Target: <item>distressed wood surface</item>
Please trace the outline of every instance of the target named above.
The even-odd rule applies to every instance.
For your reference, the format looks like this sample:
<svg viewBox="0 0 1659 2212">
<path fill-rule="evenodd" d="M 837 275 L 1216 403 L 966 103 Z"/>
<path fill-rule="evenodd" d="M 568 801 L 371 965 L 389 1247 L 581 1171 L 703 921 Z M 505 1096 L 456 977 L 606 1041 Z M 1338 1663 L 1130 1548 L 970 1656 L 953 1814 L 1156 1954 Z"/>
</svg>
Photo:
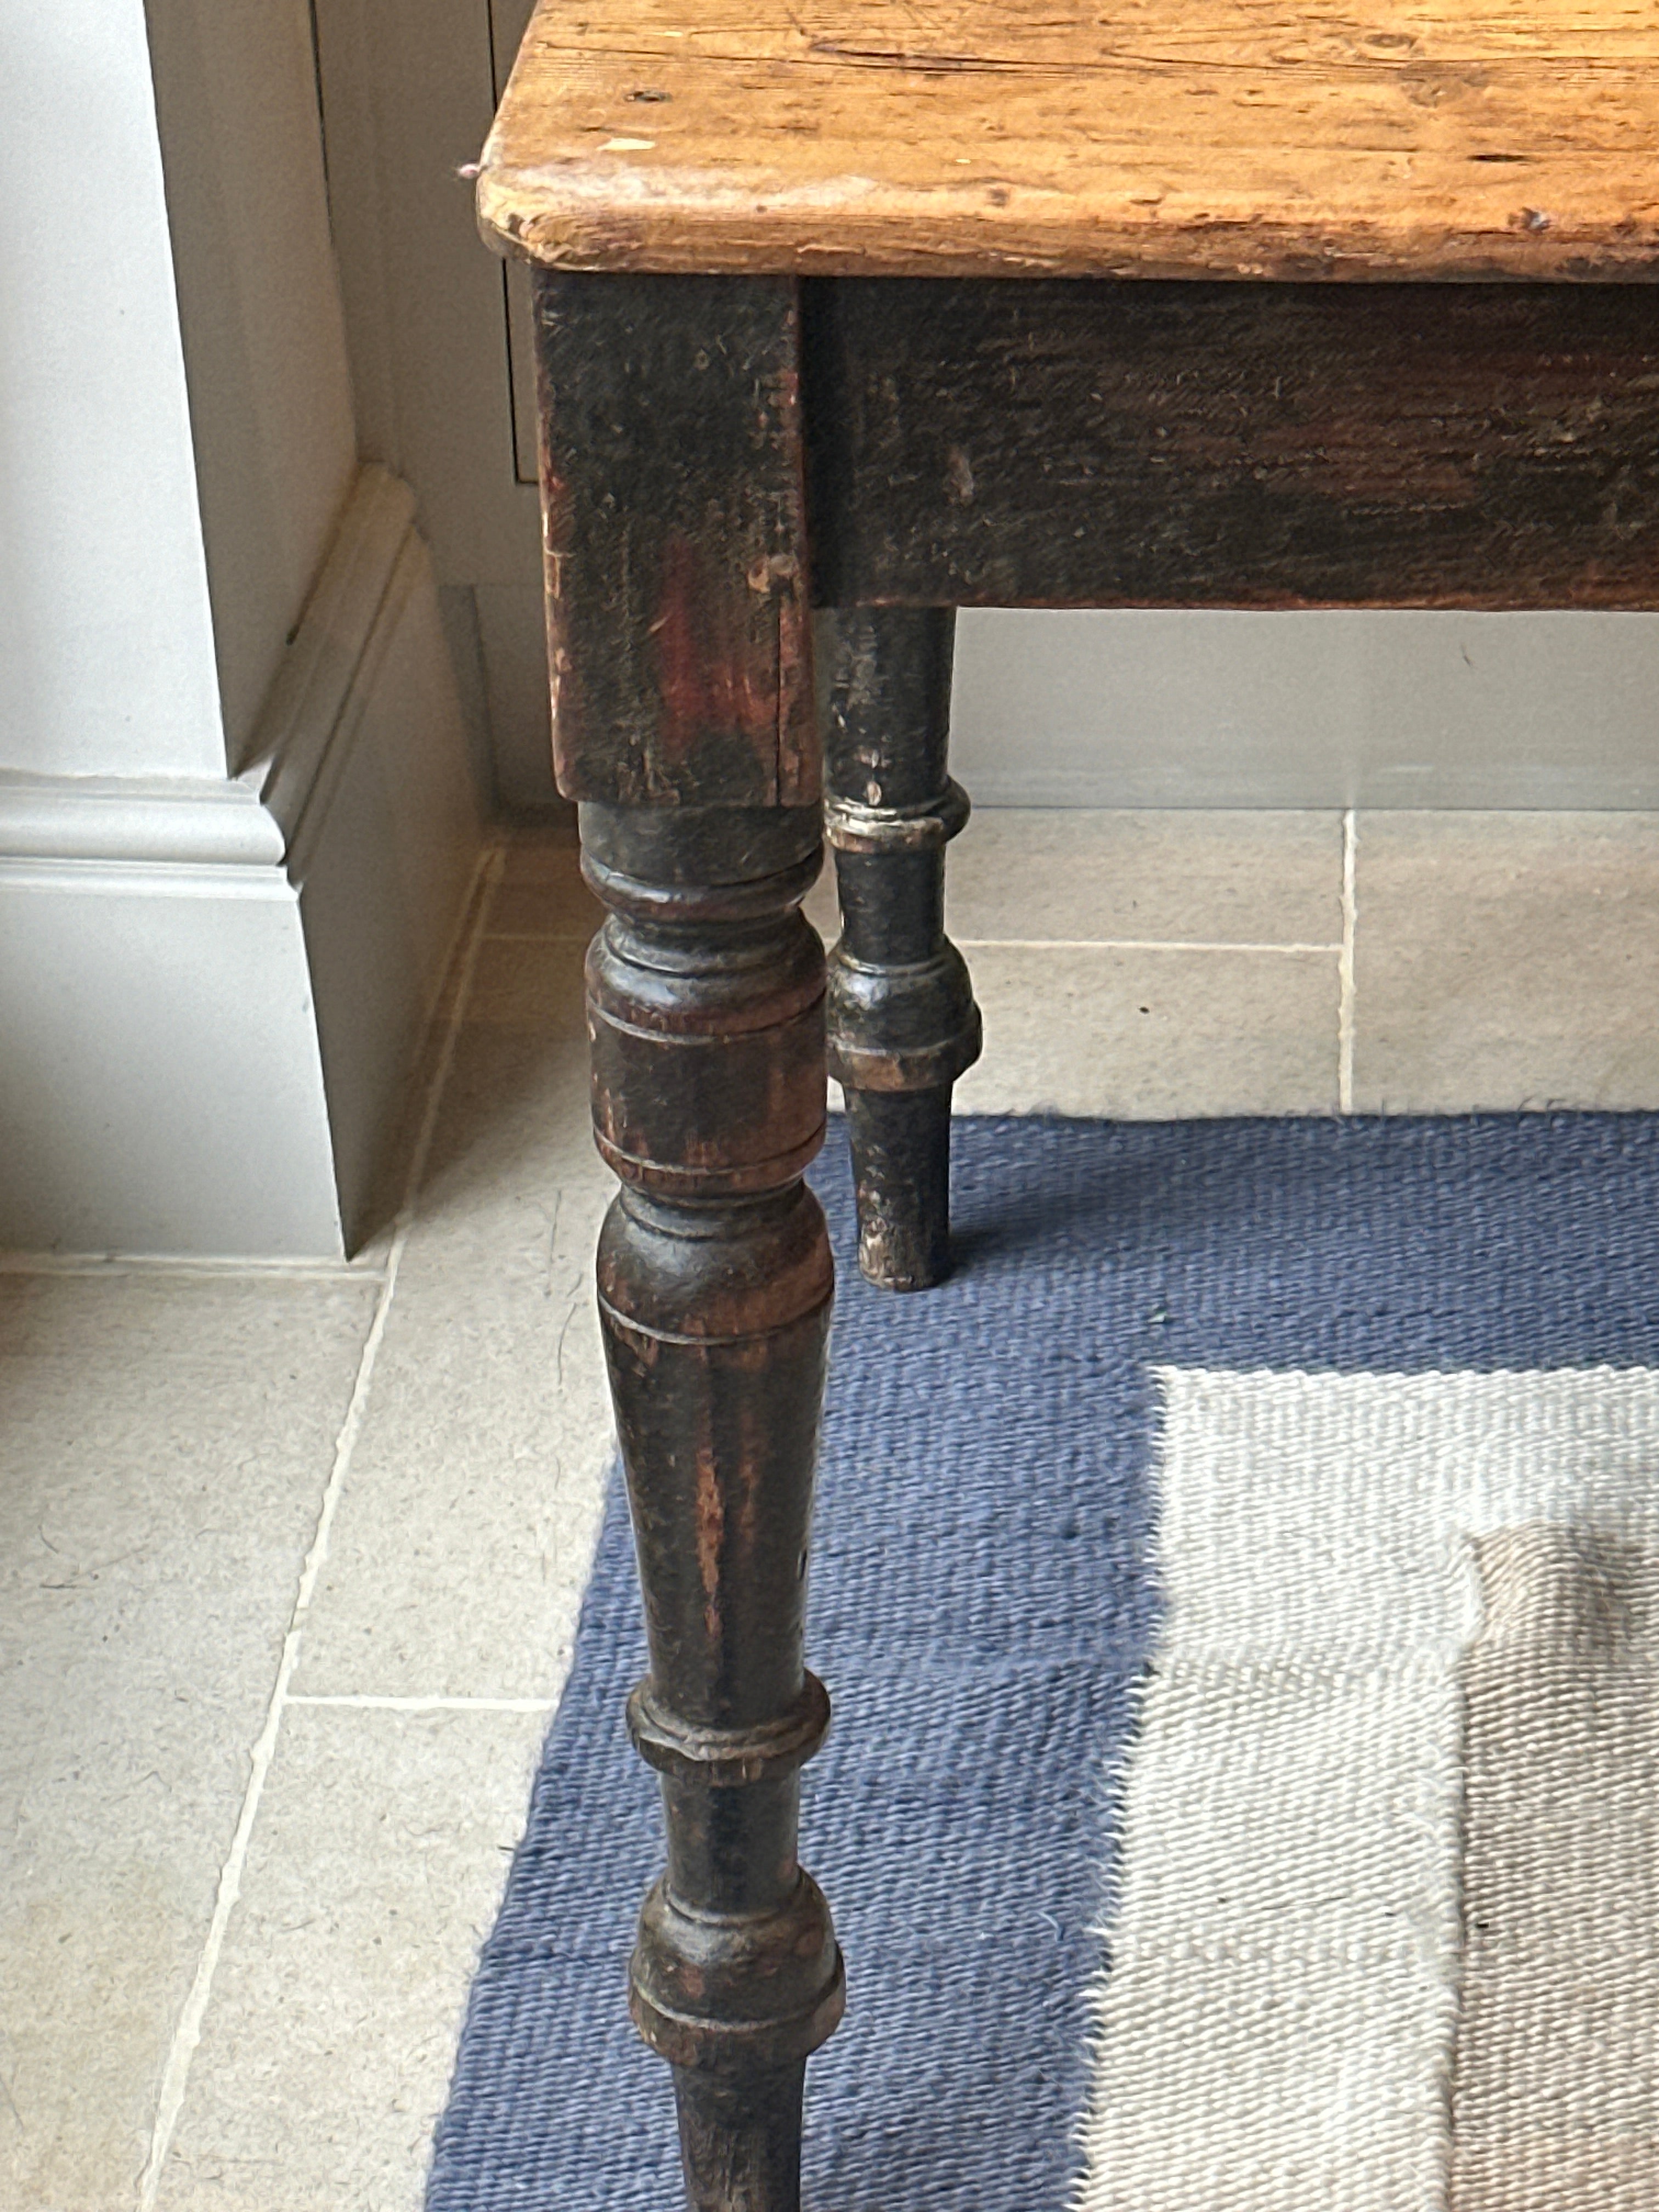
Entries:
<svg viewBox="0 0 1659 2212">
<path fill-rule="evenodd" d="M 815 597 L 827 606 L 873 603 L 1267 606 L 1640 607 L 1659 605 L 1659 290 L 1636 286 L 1334 286 L 1175 283 L 835 281 L 805 286 Z"/>
<path fill-rule="evenodd" d="M 808 618 L 799 363 L 798 286 L 790 279 L 639 278 L 538 272 L 535 294 L 544 550 L 556 770 L 562 793 L 581 802 L 812 805 L 820 793 Z"/>
<path fill-rule="evenodd" d="M 935 0 L 925 9 L 858 0 L 540 0 L 483 159 L 478 204 L 485 232 L 510 251 L 569 267 L 884 274 L 1146 274 L 1267 276 L 1652 276 L 1659 235 L 1659 14 L 1650 1 L 1383 0 L 1359 14 L 1336 0 Z"/>
</svg>

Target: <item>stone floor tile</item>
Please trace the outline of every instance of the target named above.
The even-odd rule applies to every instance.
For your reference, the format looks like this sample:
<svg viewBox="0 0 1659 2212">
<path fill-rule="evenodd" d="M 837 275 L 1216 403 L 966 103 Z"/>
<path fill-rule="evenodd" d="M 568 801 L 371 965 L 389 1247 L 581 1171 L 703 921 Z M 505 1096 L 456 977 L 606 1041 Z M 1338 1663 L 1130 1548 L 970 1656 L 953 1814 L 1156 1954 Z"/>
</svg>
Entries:
<svg viewBox="0 0 1659 2212">
<path fill-rule="evenodd" d="M 173 2029 L 197 1968 L 331 1465 L 380 1286 L 373 1279 L 240 1277 L 137 1268 L 87 1276 L 0 1277 L 0 2203 L 24 2212 L 118 2212 L 134 2203 Z"/>
<path fill-rule="evenodd" d="M 1106 947 L 984 946 L 973 957 L 975 987 L 985 1020 L 985 1056 L 956 1086 L 955 1104 L 961 1112 L 1040 1112 L 1129 1119 L 1333 1112 L 1337 1105 L 1338 959 L 1334 953 L 1125 951 Z"/>
<path fill-rule="evenodd" d="M 1659 996 L 1659 818 L 1649 814 L 1413 813 L 1366 813 L 1358 823 L 1353 1102 L 1359 1111 L 1449 1113 L 1556 1106 L 1612 1109 L 1659 1108 L 1659 1036 L 1652 1015 Z"/>
<path fill-rule="evenodd" d="M 559 1251 L 550 1282 L 510 1266 L 513 1281 L 492 1292 L 464 1291 L 455 1255 L 437 1286 L 399 1295 L 380 1353 L 366 1418 L 344 1485 L 295 1683 L 305 1693 L 540 1697 L 564 1669 L 597 1530 L 614 1439 L 592 1291 L 592 1218 Z"/>
<path fill-rule="evenodd" d="M 1097 941 L 1336 945 L 1341 935 L 1342 819 L 1336 812 L 1006 809 L 976 812 L 949 852 L 946 927 L 959 941 Z"/>
<path fill-rule="evenodd" d="M 827 945 L 833 945 L 840 933 L 841 922 L 836 898 L 834 858 L 826 849 L 823 869 L 804 902 L 802 910 Z"/>
<path fill-rule="evenodd" d="M 615 1444 L 592 1295 L 592 1248 L 614 1185 L 594 1150 L 589 1130 L 579 945 L 484 942 L 362 1422 L 340 1501 L 295 1685 L 303 1692 L 538 1697 L 563 1669 Z"/>
<path fill-rule="evenodd" d="M 604 908 L 580 875 L 579 849 L 572 836 L 531 848 L 515 841 L 504 848 L 502 866 L 487 925 L 491 935 L 578 939 L 585 945 L 604 919 Z"/>
<path fill-rule="evenodd" d="M 566 875 L 580 848 L 574 807 L 549 811 L 545 818 L 522 816 L 501 826 L 502 880 L 512 883 L 525 883 Z"/>
<path fill-rule="evenodd" d="M 533 1764 L 550 1717 L 544 1713 L 288 1707 L 160 2191 L 158 2212 L 418 2212 L 434 2123 L 446 2095 L 469 1981 L 526 1812 Z"/>
</svg>

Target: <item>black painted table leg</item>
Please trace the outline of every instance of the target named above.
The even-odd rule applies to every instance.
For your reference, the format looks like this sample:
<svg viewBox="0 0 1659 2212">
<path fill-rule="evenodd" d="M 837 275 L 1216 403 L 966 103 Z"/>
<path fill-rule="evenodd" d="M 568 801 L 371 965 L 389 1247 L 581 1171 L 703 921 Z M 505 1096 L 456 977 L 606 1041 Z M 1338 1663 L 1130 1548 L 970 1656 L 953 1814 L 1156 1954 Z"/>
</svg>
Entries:
<svg viewBox="0 0 1659 2212">
<path fill-rule="evenodd" d="M 965 963 L 943 931 L 945 846 L 967 820 L 968 800 L 945 772 L 955 611 L 945 608 L 857 608 L 833 615 L 824 735 L 827 834 L 835 850 L 843 933 L 830 958 L 828 1066 L 845 1089 L 858 1206 L 860 1269 L 872 1282 L 894 1290 L 918 1290 L 940 1280 L 949 1267 L 949 1131 L 952 1083 L 979 1056 L 981 1029 Z"/>
<path fill-rule="evenodd" d="M 800 1177 L 823 1139 L 824 1103 L 823 948 L 798 909 L 820 866 L 817 811 L 583 805 L 584 871 L 610 911 L 587 961 L 596 1136 L 622 1187 L 602 1231 L 598 1264 L 601 1315 L 643 1588 L 650 1670 L 629 1707 L 635 1747 L 660 1772 L 668 1868 L 645 1904 L 632 1968 L 632 2014 L 647 2043 L 674 2066 L 688 2202 L 693 2212 L 797 2212 L 804 2062 L 842 2017 L 843 1975 L 827 1904 L 797 1859 L 798 1768 L 823 1740 L 829 1700 L 802 1662 L 808 1534 L 834 1273 L 823 1215 Z"/>
</svg>

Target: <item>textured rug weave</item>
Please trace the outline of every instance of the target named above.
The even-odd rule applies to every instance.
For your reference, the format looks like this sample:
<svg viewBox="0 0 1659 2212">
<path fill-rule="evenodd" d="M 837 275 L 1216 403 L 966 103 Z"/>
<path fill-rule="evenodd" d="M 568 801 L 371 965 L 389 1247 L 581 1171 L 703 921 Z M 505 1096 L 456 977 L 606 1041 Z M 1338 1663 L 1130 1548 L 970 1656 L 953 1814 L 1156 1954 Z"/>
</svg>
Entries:
<svg viewBox="0 0 1659 2212">
<path fill-rule="evenodd" d="M 836 1699 L 837 1726 L 805 1778 L 804 1857 L 830 1895 L 849 1966 L 848 2022 L 810 2066 L 805 2199 L 814 2212 L 1653 2212 L 1659 2185 L 1659 1120 L 1644 1115 L 1130 1126 L 1013 1120 L 957 1124 L 957 1274 L 920 1298 L 874 1293 L 842 1264 L 816 1531 L 808 1651 Z M 634 2041 L 623 1996 L 635 1907 L 660 1858 L 653 1786 L 627 1747 L 621 1708 L 642 1660 L 625 1513 L 613 1496 L 521 1844 L 478 1969 L 432 2171 L 428 2212 L 665 2212 L 679 2191 L 666 2071 Z M 853 1242 L 843 1149 L 835 1133 L 817 1176 L 841 1255 Z"/>
</svg>

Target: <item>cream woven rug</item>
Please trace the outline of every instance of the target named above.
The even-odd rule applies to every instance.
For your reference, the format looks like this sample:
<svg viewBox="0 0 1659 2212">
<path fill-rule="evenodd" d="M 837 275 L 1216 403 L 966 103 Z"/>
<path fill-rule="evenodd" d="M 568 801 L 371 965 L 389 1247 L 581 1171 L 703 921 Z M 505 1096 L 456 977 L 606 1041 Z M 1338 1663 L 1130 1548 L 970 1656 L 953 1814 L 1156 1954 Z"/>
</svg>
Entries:
<svg viewBox="0 0 1659 2212">
<path fill-rule="evenodd" d="M 1158 1559 L 1165 1603 L 1137 1735 L 1121 1777 L 1123 1847 L 1100 1984 L 1081 2212 L 1650 2212 L 1659 2201 L 1659 1867 L 1654 1796 L 1659 1743 L 1659 1374 L 1647 1370 L 1346 1375 L 1160 1370 Z"/>
</svg>

